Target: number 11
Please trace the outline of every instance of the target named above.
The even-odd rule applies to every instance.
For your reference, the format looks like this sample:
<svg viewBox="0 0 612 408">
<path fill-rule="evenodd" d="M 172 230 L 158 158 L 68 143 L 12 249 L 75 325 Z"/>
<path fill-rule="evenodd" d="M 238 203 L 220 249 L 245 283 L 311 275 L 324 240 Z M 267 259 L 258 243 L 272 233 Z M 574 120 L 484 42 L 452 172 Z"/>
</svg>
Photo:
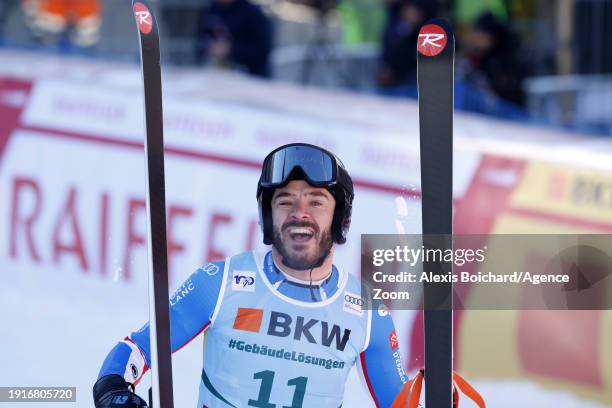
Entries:
<svg viewBox="0 0 612 408">
<path fill-rule="evenodd" d="M 252 378 L 261 380 L 261 384 L 257 400 L 249 399 L 247 405 L 258 408 L 276 408 L 275 404 L 270 403 L 270 397 L 275 374 L 275 372 L 270 370 L 265 370 L 254 374 Z M 307 381 L 307 377 L 297 377 L 289 380 L 287 383 L 288 386 L 295 386 L 295 389 L 291 406 L 284 406 L 281 408 L 302 408 Z"/>
</svg>

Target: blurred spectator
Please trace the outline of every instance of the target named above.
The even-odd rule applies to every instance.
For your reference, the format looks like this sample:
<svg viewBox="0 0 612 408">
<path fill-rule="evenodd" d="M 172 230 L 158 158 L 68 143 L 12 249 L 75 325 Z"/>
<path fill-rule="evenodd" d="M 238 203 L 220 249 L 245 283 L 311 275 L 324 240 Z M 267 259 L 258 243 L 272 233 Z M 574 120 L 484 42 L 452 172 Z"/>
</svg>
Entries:
<svg viewBox="0 0 612 408">
<path fill-rule="evenodd" d="M 424 22 L 436 15 L 436 2 L 431 0 L 384 0 L 387 8 L 387 16 L 383 34 L 377 82 L 383 94 L 391 94 L 404 93 L 405 96 L 416 96 L 416 45 L 420 28 Z M 407 88 L 413 89 L 413 91 L 408 90 L 408 95 L 403 90 Z"/>
<path fill-rule="evenodd" d="M 612 74 L 612 23 L 612 2 L 597 0 L 574 1 L 570 6 L 573 10 L 573 32 L 571 41 L 566 40 L 571 46 L 571 54 L 573 54 L 573 68 L 575 73 L 586 74 Z"/>
<path fill-rule="evenodd" d="M 455 22 L 462 27 L 468 25 L 473 24 L 476 19 L 488 12 L 496 16 L 501 21 L 506 21 L 508 16 L 508 12 L 506 8 L 507 0 L 480 0 L 476 1 L 472 0 L 454 0 L 454 12 Z"/>
<path fill-rule="evenodd" d="M 176 65 L 192 65 L 194 62 L 194 43 L 195 39 L 194 34 L 197 30 L 198 18 L 199 17 L 193 2 L 172 0 L 159 0 L 159 14 L 162 22 L 160 31 L 165 47 L 162 57 L 167 60 Z"/>
<path fill-rule="evenodd" d="M 378 42 L 380 37 L 384 20 L 384 9 L 379 0 L 341 0 L 337 8 L 338 15 L 340 19 L 342 27 L 342 39 L 344 44 L 351 45 L 374 43 Z"/>
<path fill-rule="evenodd" d="M 19 0 L 1 0 L 0 3 L 0 45 L 3 41 L 4 31 L 6 22 L 9 15 L 15 4 L 17 4 Z"/>
<path fill-rule="evenodd" d="M 72 43 L 80 47 L 92 47 L 100 40 L 101 16 L 101 8 L 99 0 L 25 0 L 24 9 L 31 28 L 36 36 L 46 42 L 57 42 L 67 33 Z"/>
<path fill-rule="evenodd" d="M 22 8 L 27 19 L 28 18 L 34 18 L 35 16 L 38 12 L 40 0 L 21 0 Z"/>
<path fill-rule="evenodd" d="M 272 25 L 269 19 L 259 7 L 248 0 L 214 0 L 212 4 L 204 9 L 201 13 L 199 21 L 196 58 L 198 63 L 206 62 L 216 66 L 232 68 L 245 71 L 253 75 L 263 77 L 271 77 L 269 57 L 272 49 Z"/>
<path fill-rule="evenodd" d="M 521 106 L 525 106 L 525 95 L 521 84 L 528 74 L 527 65 L 521 55 L 518 37 L 511 32 L 507 24 L 503 23 L 491 13 L 487 12 L 477 19 L 462 44 L 469 64 L 467 68 L 466 79 L 474 85 L 480 88 L 489 90 L 505 101 Z"/>
</svg>

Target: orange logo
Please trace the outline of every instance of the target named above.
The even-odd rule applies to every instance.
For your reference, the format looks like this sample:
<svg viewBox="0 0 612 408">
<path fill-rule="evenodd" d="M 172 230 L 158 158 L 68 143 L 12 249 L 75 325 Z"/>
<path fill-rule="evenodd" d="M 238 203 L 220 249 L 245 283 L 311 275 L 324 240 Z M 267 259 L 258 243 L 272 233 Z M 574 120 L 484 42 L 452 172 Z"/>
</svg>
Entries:
<svg viewBox="0 0 612 408">
<path fill-rule="evenodd" d="M 255 332 L 259 332 L 263 316 L 263 309 L 247 308 L 238 308 L 235 319 L 234 323 L 233 328 L 239 330 Z"/>
</svg>

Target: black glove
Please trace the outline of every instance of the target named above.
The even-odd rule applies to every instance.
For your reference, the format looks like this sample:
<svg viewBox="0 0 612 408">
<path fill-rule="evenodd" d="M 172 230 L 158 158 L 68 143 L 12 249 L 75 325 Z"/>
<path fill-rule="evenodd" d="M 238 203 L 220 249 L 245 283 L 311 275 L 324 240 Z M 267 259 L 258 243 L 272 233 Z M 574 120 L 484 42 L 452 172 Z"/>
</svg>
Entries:
<svg viewBox="0 0 612 408">
<path fill-rule="evenodd" d="M 102 377 L 94 384 L 93 391 L 94 403 L 96 408 L 147 408 L 146 402 L 132 391 L 129 384 L 125 381 L 123 377 L 119 375 L 114 374 Z"/>
</svg>

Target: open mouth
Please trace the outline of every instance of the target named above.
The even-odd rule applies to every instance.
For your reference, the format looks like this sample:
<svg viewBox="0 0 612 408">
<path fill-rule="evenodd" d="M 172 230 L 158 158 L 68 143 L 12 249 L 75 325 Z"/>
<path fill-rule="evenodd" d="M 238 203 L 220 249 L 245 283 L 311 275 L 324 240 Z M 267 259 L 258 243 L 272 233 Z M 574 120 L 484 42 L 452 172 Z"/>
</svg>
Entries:
<svg viewBox="0 0 612 408">
<path fill-rule="evenodd" d="M 296 241 L 301 243 L 309 241 L 310 239 L 314 237 L 314 232 L 311 228 L 297 227 L 288 228 L 288 232 L 292 240 Z"/>
</svg>

